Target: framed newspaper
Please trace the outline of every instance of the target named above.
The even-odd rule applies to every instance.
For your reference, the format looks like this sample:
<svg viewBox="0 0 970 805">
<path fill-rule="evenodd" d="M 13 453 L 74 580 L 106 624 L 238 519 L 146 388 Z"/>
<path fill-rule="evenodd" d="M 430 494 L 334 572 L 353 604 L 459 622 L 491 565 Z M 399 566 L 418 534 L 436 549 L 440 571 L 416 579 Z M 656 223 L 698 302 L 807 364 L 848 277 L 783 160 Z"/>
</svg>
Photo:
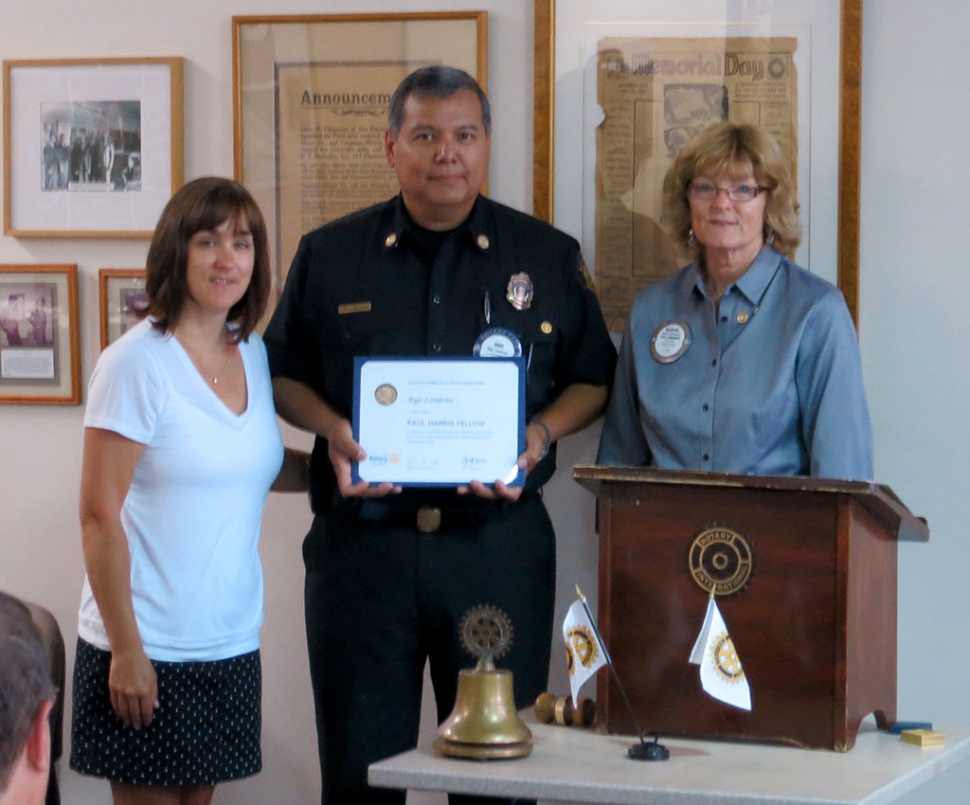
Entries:
<svg viewBox="0 0 970 805">
<path fill-rule="evenodd" d="M 396 86 L 410 71 L 429 64 L 445 64 L 466 70 L 487 88 L 487 14 L 483 11 L 462 12 L 353 14 L 297 16 L 245 16 L 233 18 L 234 176 L 252 192 L 267 219 L 274 279 L 273 307 L 302 234 L 336 218 L 394 195 L 399 189 L 393 172 L 387 164 L 383 146 L 389 100 Z"/>
<path fill-rule="evenodd" d="M 162 209 L 183 180 L 183 63 L 181 58 L 125 58 L 5 61 L 3 65 L 4 233 L 16 237 L 89 237 L 150 238 Z"/>
<path fill-rule="evenodd" d="M 0 265 L 0 403 L 37 404 L 77 404 L 81 401 L 78 299 L 78 274 L 76 265 Z"/>
<path fill-rule="evenodd" d="M 680 147 L 694 134 L 719 118 L 754 123 L 772 134 L 789 157 L 798 188 L 804 237 L 795 259 L 801 265 L 840 286 L 854 317 L 858 308 L 859 172 L 861 39 L 861 0 L 772 0 L 729 6 L 714 0 L 646 7 L 634 0 L 619 0 L 596 12 L 579 0 L 535 0 L 534 212 L 580 239 L 587 263 L 593 267 L 597 289 L 611 331 L 622 331 L 636 292 L 683 263 L 658 218 L 663 177 Z"/>
</svg>

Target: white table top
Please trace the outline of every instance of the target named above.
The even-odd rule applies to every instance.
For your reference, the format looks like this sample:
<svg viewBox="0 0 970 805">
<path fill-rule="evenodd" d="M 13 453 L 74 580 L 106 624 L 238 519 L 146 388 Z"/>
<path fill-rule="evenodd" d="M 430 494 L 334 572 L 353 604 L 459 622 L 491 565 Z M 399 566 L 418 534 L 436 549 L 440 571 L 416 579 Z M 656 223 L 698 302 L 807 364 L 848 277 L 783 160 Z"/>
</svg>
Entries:
<svg viewBox="0 0 970 805">
<path fill-rule="evenodd" d="M 533 754 L 525 758 L 496 761 L 464 760 L 437 756 L 428 745 L 370 765 L 369 783 L 382 787 L 616 805 L 820 805 L 880 805 L 890 803 L 970 755 L 970 737 L 966 728 L 935 727 L 946 735 L 946 746 L 920 747 L 902 742 L 899 737 L 880 732 L 868 721 L 863 724 L 854 749 L 846 753 L 740 743 L 674 739 L 660 741 L 671 751 L 669 761 L 643 762 L 628 759 L 625 752 L 636 739 L 538 723 L 533 715 L 523 710 L 522 716 L 534 734 Z"/>
</svg>

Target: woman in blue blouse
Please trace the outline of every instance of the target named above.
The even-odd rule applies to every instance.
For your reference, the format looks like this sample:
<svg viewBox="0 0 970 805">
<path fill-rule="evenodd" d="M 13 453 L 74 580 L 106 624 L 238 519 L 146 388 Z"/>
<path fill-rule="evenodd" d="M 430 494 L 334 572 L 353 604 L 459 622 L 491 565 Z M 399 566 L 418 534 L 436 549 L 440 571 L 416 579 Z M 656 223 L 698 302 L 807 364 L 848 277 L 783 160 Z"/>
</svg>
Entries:
<svg viewBox="0 0 970 805">
<path fill-rule="evenodd" d="M 754 126 L 720 122 L 707 129 L 683 149 L 664 178 L 663 219 L 693 261 L 671 277 L 644 290 L 635 301 L 620 353 L 613 395 L 605 420 L 598 455 L 598 463 L 745 474 L 796 475 L 850 479 L 873 478 L 872 436 L 854 324 L 839 290 L 791 262 L 801 235 L 795 191 L 783 154 L 772 139 Z"/>
</svg>

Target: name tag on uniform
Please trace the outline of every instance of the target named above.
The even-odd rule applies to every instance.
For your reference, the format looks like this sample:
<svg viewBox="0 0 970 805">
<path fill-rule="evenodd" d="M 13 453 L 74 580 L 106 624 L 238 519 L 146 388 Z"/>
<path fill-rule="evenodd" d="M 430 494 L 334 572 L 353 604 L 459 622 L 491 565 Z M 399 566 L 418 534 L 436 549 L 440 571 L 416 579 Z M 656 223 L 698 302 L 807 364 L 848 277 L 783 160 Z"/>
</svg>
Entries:
<svg viewBox="0 0 970 805">
<path fill-rule="evenodd" d="M 357 313 L 370 312 L 372 308 L 372 303 L 368 301 L 364 302 L 348 303 L 340 304 L 338 307 L 338 315 L 352 314 Z"/>
<path fill-rule="evenodd" d="M 489 358 L 498 357 L 507 358 L 518 357 L 522 356 L 522 348 L 521 341 L 514 332 L 504 328 L 492 328 L 483 332 L 478 338 L 473 347 L 473 355 L 477 357 Z"/>
</svg>

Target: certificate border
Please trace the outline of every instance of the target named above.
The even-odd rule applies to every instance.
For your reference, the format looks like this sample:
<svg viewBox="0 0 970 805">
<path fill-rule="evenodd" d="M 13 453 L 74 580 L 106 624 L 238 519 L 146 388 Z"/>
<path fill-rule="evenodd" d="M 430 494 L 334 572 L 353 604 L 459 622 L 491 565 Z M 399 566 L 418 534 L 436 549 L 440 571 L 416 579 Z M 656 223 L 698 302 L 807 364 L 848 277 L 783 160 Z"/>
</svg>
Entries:
<svg viewBox="0 0 970 805">
<path fill-rule="evenodd" d="M 858 321 L 859 291 L 859 223 L 860 175 L 862 0 L 840 0 L 840 89 L 838 193 L 839 197 L 837 258 L 838 262 L 838 283 L 854 320 Z M 555 80 L 556 0 L 534 0 L 535 27 L 534 40 L 534 133 L 533 208 L 535 216 L 554 223 L 555 147 Z"/>
<path fill-rule="evenodd" d="M 367 357 L 357 356 L 354 360 L 354 377 L 352 430 L 354 440 L 359 443 L 360 436 L 359 429 L 361 384 L 361 370 L 367 363 L 415 363 L 426 362 L 471 364 L 483 361 L 511 363 L 518 368 L 518 381 L 519 387 L 517 413 L 518 445 L 518 456 L 524 452 L 526 444 L 526 361 L 523 357 L 508 358 L 452 357 L 420 357 L 416 358 L 398 357 Z M 405 482 L 397 485 L 407 488 L 455 488 L 465 482 L 443 483 L 427 483 Z M 525 486 L 525 473 L 520 469 L 516 479 L 507 486 L 514 487 Z M 358 462 L 352 462 L 352 480 L 355 484 L 364 479 L 360 476 Z"/>
</svg>

